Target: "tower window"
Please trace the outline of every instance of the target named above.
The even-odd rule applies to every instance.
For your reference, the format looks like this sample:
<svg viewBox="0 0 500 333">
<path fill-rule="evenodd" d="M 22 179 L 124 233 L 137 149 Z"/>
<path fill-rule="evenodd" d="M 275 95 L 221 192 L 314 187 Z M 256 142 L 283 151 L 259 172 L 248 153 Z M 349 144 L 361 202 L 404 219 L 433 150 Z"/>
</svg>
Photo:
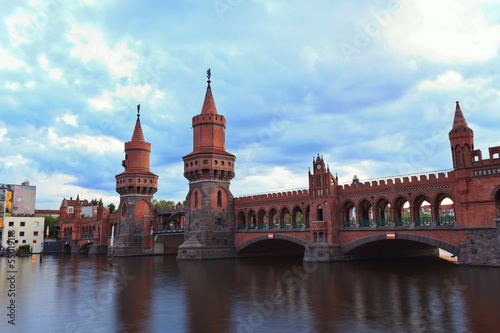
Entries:
<svg viewBox="0 0 500 333">
<path fill-rule="evenodd" d="M 222 207 L 222 194 L 221 190 L 218 190 L 217 195 L 217 207 Z"/>
<path fill-rule="evenodd" d="M 218 161 L 216 160 L 214 160 L 214 165 L 217 165 L 218 163 Z"/>
<path fill-rule="evenodd" d="M 194 207 L 197 208 L 198 208 L 198 191 L 195 191 L 194 196 L 194 202 L 195 200 L 194 204 Z"/>
</svg>

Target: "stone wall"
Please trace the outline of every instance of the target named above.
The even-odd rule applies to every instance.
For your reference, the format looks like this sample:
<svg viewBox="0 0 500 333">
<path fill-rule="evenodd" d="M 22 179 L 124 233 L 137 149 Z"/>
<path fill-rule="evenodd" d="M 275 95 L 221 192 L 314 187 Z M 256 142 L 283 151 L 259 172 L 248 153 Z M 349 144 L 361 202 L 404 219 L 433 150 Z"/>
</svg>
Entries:
<svg viewBox="0 0 500 333">
<path fill-rule="evenodd" d="M 460 244 L 459 264 L 481 265 L 494 266 L 500 266 L 500 222 L 497 222 L 497 228 L 488 228 L 466 231 L 466 240 Z"/>
</svg>

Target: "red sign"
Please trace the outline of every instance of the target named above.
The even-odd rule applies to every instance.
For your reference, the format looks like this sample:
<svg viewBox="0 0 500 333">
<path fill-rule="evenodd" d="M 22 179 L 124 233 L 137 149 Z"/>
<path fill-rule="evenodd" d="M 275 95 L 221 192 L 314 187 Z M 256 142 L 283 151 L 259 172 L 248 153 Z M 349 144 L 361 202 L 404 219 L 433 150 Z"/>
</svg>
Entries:
<svg viewBox="0 0 500 333">
<path fill-rule="evenodd" d="M 387 232 L 387 239 L 393 239 L 397 238 L 395 236 L 395 232 Z"/>
<path fill-rule="evenodd" d="M 268 233 L 268 239 L 273 239 L 274 238 L 274 234 L 270 233 L 269 235 Z"/>
</svg>

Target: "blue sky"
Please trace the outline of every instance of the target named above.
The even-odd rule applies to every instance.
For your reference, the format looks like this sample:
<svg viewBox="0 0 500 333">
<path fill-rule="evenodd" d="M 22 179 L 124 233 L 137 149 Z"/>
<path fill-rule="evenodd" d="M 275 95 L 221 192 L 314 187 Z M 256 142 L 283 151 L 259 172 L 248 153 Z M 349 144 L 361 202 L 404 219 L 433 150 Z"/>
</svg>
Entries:
<svg viewBox="0 0 500 333">
<path fill-rule="evenodd" d="M 159 189 L 154 198 L 183 201 L 189 184 L 183 177 L 182 157 L 192 151 L 191 117 L 200 113 L 206 88 L 206 69 L 212 68 L 212 89 L 218 111 L 227 119 L 226 150 L 236 155 L 236 174 L 230 189 L 237 195 L 308 186 L 307 173 L 313 157 L 320 153 L 342 182 L 351 180 L 354 174 L 364 179 L 452 168 L 448 133 L 451 128 L 456 99 L 460 101 L 463 112 L 475 135 L 475 146 L 487 157 L 487 147 L 500 145 L 499 125 L 500 75 L 498 48 L 500 41 L 500 1 L 486 1 L 330 1 L 262 0 L 158 1 L 27 0 L 0 2 L 0 102 L 2 106 L 0 122 L 0 183 L 20 183 L 28 178 L 37 188 L 37 209 L 57 209 L 63 197 L 103 198 L 105 204 L 119 202 L 114 176 L 122 171 L 123 143 L 131 139 L 136 117 L 136 105 L 141 104 L 141 120 L 146 140 L 152 144 L 151 171 L 159 175 Z"/>
</svg>

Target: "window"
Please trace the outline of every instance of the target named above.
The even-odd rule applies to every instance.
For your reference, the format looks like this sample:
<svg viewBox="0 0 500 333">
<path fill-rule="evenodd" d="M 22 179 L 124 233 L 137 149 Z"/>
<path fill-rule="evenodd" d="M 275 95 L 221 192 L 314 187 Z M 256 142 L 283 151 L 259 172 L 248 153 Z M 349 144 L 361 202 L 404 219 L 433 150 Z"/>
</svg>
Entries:
<svg viewBox="0 0 500 333">
<path fill-rule="evenodd" d="M 38 231 L 34 231 L 33 234 L 33 236 L 38 236 Z"/>
<path fill-rule="evenodd" d="M 199 192 L 195 191 L 194 196 L 194 202 L 195 200 L 194 207 L 197 208 L 198 208 L 198 193 Z"/>
<path fill-rule="evenodd" d="M 26 242 L 26 240 L 22 240 L 22 243 L 25 244 Z"/>
<path fill-rule="evenodd" d="M 14 222 L 10 221 L 12 222 L 9 222 L 9 226 L 12 226 L 10 227 L 14 226 Z"/>
<path fill-rule="evenodd" d="M 68 207 L 68 213 L 73 213 L 74 212 L 73 207 Z"/>
<path fill-rule="evenodd" d="M 37 221 L 35 222 L 34 223 L 34 227 L 39 227 L 39 222 Z"/>
<path fill-rule="evenodd" d="M 20 237 L 24 236 L 24 231 L 21 231 L 19 234 Z"/>
<path fill-rule="evenodd" d="M 15 240 L 15 243 L 18 244 L 18 240 Z"/>
<path fill-rule="evenodd" d="M 20 226 L 23 227 L 25 226 L 25 222 L 20 222 Z"/>
<path fill-rule="evenodd" d="M 34 238 L 33 243 L 36 243 L 38 241 L 35 239 Z M 16 242 L 17 242 L 17 241 L 16 240 Z"/>
<path fill-rule="evenodd" d="M 217 218 L 217 222 L 216 223 L 217 225 L 221 225 L 222 224 L 222 220 L 219 216 L 219 218 Z"/>
<path fill-rule="evenodd" d="M 221 190 L 218 190 L 217 195 L 217 207 L 222 207 L 222 194 Z"/>
</svg>

